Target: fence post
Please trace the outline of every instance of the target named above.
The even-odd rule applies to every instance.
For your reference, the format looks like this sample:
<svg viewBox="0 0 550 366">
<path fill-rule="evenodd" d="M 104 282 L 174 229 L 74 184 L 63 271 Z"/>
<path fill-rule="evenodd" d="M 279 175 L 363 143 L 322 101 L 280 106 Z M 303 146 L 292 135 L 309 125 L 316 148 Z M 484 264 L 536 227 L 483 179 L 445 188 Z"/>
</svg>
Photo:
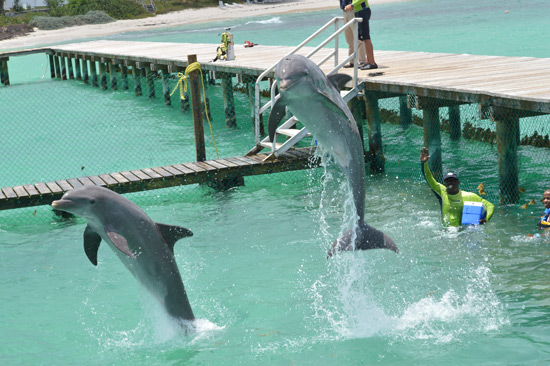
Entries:
<svg viewBox="0 0 550 366">
<path fill-rule="evenodd" d="M 367 121 L 369 129 L 368 133 L 369 137 L 369 149 L 371 161 L 371 172 L 383 172 L 385 169 L 383 151 L 381 129 L 381 122 L 379 110 L 378 97 L 374 92 L 365 92 L 366 99 Z"/>
<path fill-rule="evenodd" d="M 205 161 L 206 159 L 204 135 L 202 116 L 202 111 L 200 89 L 201 91 L 200 78 L 200 70 L 195 70 L 189 73 L 189 77 L 191 93 L 192 108 L 194 127 L 196 150 L 196 157 L 197 161 Z M 197 55 L 188 55 L 188 65 L 197 62 Z"/>
</svg>

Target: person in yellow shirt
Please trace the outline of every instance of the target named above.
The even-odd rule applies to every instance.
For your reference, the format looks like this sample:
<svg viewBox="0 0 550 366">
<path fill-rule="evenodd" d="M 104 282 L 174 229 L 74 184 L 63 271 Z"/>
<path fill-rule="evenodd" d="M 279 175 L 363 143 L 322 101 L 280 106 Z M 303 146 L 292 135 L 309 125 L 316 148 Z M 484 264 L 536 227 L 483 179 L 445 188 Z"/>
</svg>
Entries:
<svg viewBox="0 0 550 366">
<path fill-rule="evenodd" d="M 459 190 L 459 181 L 458 176 L 454 173 L 447 173 L 444 177 L 444 184 L 438 183 L 433 176 L 427 163 L 430 156 L 427 148 L 423 147 L 420 154 L 420 158 L 422 165 L 422 172 L 428 184 L 438 199 L 441 207 L 442 217 L 442 221 L 445 226 L 460 226 L 462 222 L 462 212 L 465 201 L 480 202 L 485 206 L 487 212 L 486 217 L 481 219 L 479 223 L 483 224 L 492 218 L 494 210 L 493 204 L 474 193 Z"/>
</svg>

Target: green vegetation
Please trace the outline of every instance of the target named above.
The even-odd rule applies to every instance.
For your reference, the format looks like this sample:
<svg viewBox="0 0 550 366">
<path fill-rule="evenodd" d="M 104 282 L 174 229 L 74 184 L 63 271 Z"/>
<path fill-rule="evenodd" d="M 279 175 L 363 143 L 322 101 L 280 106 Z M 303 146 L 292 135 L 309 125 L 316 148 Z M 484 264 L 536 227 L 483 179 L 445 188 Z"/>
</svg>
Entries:
<svg viewBox="0 0 550 366">
<path fill-rule="evenodd" d="M 100 24 L 122 19 L 138 19 L 155 15 L 146 11 L 142 4 L 133 0 L 45 0 L 48 13 L 45 17 L 43 12 L 22 12 L 21 1 L 17 2 L 17 9 L 11 9 L 20 12 L 13 16 L 0 15 L 0 27 L 8 27 L 20 24 L 27 24 L 40 29 L 57 29 L 76 25 L 93 24 Z M 186 9 L 218 6 L 218 0 L 153 0 L 156 10 L 156 14 L 162 14 Z M 149 4 L 151 0 L 144 0 L 144 4 Z M 4 0 L 0 0 L 1 5 Z"/>
<path fill-rule="evenodd" d="M 102 11 L 90 11 L 84 15 L 55 17 L 45 16 L 35 16 L 30 22 L 30 26 L 45 30 L 59 29 L 72 26 L 91 24 L 102 24 L 112 22 L 116 20 L 104 12 Z"/>
<path fill-rule="evenodd" d="M 69 0 L 67 4 L 64 8 L 64 15 L 74 16 L 79 15 L 86 14 L 90 11 L 96 10 L 105 12 L 115 19 L 133 19 L 147 17 L 149 14 L 142 5 L 131 0 Z"/>
</svg>

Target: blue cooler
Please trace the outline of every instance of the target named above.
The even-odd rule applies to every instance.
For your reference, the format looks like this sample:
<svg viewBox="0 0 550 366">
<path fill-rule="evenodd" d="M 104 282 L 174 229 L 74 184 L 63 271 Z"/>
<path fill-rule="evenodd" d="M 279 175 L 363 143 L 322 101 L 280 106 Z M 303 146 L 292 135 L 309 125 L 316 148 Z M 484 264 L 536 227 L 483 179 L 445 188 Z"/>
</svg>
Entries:
<svg viewBox="0 0 550 366">
<path fill-rule="evenodd" d="M 480 220 L 486 217 L 486 209 L 482 203 L 480 202 L 465 201 L 463 207 L 462 220 L 461 225 L 478 225 Z"/>
</svg>

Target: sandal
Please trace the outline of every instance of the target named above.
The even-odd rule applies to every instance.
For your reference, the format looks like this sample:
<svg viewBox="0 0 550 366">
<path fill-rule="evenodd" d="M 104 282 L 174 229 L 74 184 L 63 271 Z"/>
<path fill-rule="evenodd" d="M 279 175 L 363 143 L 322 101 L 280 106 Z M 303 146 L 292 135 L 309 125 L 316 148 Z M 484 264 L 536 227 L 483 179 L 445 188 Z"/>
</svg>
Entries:
<svg viewBox="0 0 550 366">
<path fill-rule="evenodd" d="M 364 70 L 368 70 L 377 69 L 378 67 L 378 65 L 376 64 L 365 64 L 367 65 L 360 66 L 359 69 Z"/>
<path fill-rule="evenodd" d="M 345 65 L 344 64 L 343 68 L 353 68 L 354 66 L 354 64 L 352 63 L 350 63 Z"/>
</svg>

